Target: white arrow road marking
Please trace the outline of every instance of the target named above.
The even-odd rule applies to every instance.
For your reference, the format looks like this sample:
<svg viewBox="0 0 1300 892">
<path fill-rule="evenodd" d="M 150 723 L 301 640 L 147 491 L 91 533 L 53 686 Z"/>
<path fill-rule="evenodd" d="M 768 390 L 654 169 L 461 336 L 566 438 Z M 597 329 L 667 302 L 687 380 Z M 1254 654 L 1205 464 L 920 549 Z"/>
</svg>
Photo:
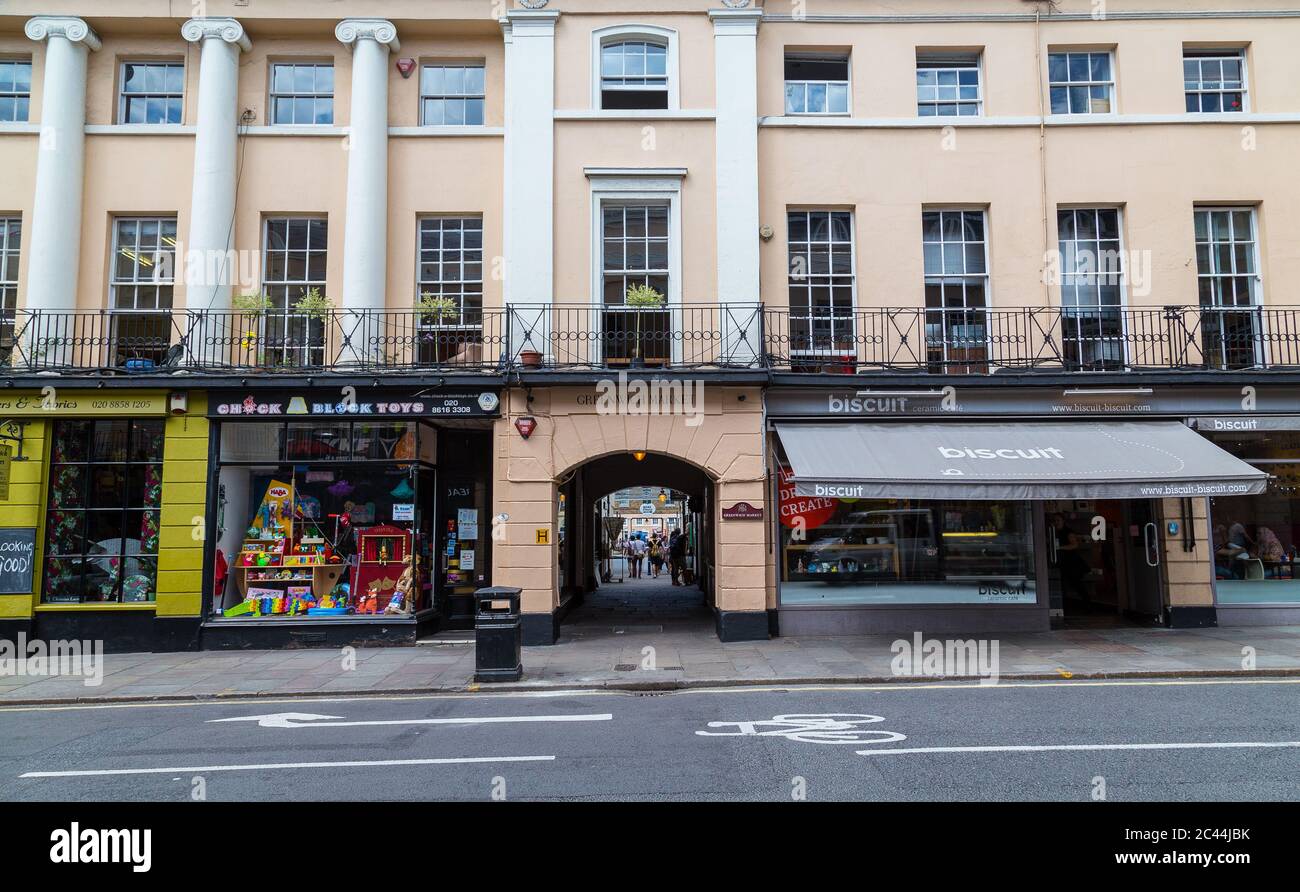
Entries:
<svg viewBox="0 0 1300 892">
<path fill-rule="evenodd" d="M 882 749 L 876 749 L 856 751 L 858 755 L 870 756 L 882 755 L 939 753 L 1018 752 L 1122 750 L 1222 749 L 1239 748 L 1291 748 L 1300 747 L 1300 741 L 1282 741 L 1278 742 L 1224 742 L 1101 744 L 1025 745 L 929 747 Z"/>
<path fill-rule="evenodd" d="M 517 756 L 438 758 L 391 760 L 284 763 L 145 768 L 138 768 L 25 772 L 19 778 L 45 778 L 182 773 L 196 773 L 293 769 L 333 769 L 351 767 L 385 767 L 400 766 L 555 761 L 556 757 L 552 755 L 537 756 Z"/>
<path fill-rule="evenodd" d="M 277 713 L 273 714 L 207 720 L 207 723 L 238 722 L 256 722 L 258 726 L 278 728 L 379 726 L 402 725 L 433 725 L 442 724 L 465 725 L 469 724 L 609 721 L 613 718 L 611 713 L 563 715 L 472 717 L 358 721 L 329 721 L 344 717 L 304 713 Z"/>
</svg>

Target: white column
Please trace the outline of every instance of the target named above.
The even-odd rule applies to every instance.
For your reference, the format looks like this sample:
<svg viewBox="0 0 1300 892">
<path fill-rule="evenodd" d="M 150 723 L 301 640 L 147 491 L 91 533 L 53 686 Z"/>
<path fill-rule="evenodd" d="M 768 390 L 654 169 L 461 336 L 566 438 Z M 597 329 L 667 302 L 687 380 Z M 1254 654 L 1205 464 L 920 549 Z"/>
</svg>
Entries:
<svg viewBox="0 0 1300 892">
<path fill-rule="evenodd" d="M 342 308 L 349 310 L 381 310 L 385 307 L 387 250 L 388 88 L 388 52 L 400 49 L 395 26 L 384 19 L 345 19 L 336 26 L 335 36 L 353 50 L 348 156 L 347 204 L 344 243 L 344 270 Z"/>
<path fill-rule="evenodd" d="M 25 32 L 30 40 L 47 42 L 43 80 L 40 137 L 33 210 L 30 231 L 26 306 L 30 309 L 69 311 L 76 307 L 82 212 L 86 87 L 88 51 L 100 49 L 100 39 L 80 17 L 39 16 L 26 21 Z"/>
<path fill-rule="evenodd" d="M 186 304 L 189 309 L 229 310 L 234 277 L 239 267 L 231 253 L 236 195 L 237 132 L 238 122 L 237 94 L 240 52 L 252 49 L 241 23 L 232 18 L 198 18 L 187 21 L 180 30 L 185 41 L 201 43 L 194 164 L 189 232 L 183 260 L 186 288 Z"/>
<path fill-rule="evenodd" d="M 559 11 L 539 10 L 511 10 L 504 15 L 503 26 L 507 32 L 505 170 L 505 243 L 507 247 L 505 290 L 507 303 L 550 303 L 553 296 L 554 77 L 554 34 Z"/>
<path fill-rule="evenodd" d="M 554 152 L 554 56 L 555 30 L 558 10 L 509 10 L 501 20 L 506 49 L 504 211 L 503 239 L 505 254 L 504 300 L 507 307 L 519 307 L 512 316 L 509 345 L 514 351 L 535 350 L 546 354 L 549 341 L 550 310 L 540 307 L 553 302 Z"/>
<path fill-rule="evenodd" d="M 759 238 L 757 68 L 757 33 L 763 10 L 759 9 L 710 10 L 715 36 L 715 73 L 716 115 L 715 132 L 717 219 L 717 296 L 723 308 L 724 355 L 733 362 L 751 362 L 760 351 L 758 319 L 733 305 L 755 305 L 760 301 Z"/>
</svg>

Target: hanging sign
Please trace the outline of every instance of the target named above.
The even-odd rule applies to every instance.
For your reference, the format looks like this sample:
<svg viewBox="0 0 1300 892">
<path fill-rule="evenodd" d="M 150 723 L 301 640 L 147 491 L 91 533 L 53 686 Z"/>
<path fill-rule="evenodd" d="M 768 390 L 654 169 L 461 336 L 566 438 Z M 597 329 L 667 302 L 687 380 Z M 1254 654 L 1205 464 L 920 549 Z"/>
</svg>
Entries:
<svg viewBox="0 0 1300 892">
<path fill-rule="evenodd" d="M 779 519 L 781 524 L 789 528 L 812 530 L 826 523 L 834 513 L 837 507 L 837 500 L 828 498 L 803 496 L 796 495 L 795 484 L 788 471 L 783 469 L 780 476 L 778 491 L 779 495 Z"/>
</svg>

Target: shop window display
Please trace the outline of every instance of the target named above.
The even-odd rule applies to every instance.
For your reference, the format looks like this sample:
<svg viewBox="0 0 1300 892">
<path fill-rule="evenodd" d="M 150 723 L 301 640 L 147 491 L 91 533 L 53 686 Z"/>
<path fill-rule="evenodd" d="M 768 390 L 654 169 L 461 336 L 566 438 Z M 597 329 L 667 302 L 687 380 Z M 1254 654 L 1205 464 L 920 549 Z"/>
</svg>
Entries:
<svg viewBox="0 0 1300 892">
<path fill-rule="evenodd" d="M 100 420 L 56 421 L 53 426 L 45 533 L 46 539 L 42 599 L 44 603 L 135 603 L 155 601 L 159 541 L 164 431 L 162 421 Z"/>
<path fill-rule="evenodd" d="M 1300 605 L 1300 579 L 1296 579 L 1300 555 L 1300 431 L 1261 431 L 1211 436 L 1220 447 L 1270 474 L 1266 491 L 1260 495 L 1211 498 L 1210 505 L 1217 601 L 1223 605 L 1279 603 Z"/>
<path fill-rule="evenodd" d="M 1023 502 L 881 499 L 829 499 L 796 496 L 789 474 L 782 474 L 780 485 L 781 561 L 781 603 L 786 606 L 815 605 L 1033 604 L 1037 601 L 1030 504 Z"/>
<path fill-rule="evenodd" d="M 432 437 L 432 429 L 421 432 L 415 423 L 356 423 L 343 421 L 320 424 L 291 423 L 275 426 L 272 437 L 262 424 L 225 425 L 220 483 L 214 612 L 225 618 L 408 616 L 431 605 L 425 555 L 416 554 L 420 531 L 429 520 L 423 502 L 432 499 L 432 469 L 421 457 L 419 437 Z M 226 456 L 264 455 L 275 448 L 277 462 L 226 460 Z"/>
</svg>

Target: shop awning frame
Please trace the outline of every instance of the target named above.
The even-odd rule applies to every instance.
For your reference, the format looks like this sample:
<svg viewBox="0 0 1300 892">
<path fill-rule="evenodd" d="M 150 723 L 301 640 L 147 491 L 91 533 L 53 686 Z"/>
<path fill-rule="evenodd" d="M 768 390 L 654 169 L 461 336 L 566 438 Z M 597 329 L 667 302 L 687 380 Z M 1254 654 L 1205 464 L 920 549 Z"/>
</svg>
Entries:
<svg viewBox="0 0 1300 892">
<path fill-rule="evenodd" d="M 1178 421 L 1076 421 L 1007 423 L 951 422 L 900 422 L 780 423 L 775 428 L 788 458 L 797 495 L 832 498 L 888 498 L 1002 500 L 1173 498 L 1261 494 L 1267 486 L 1268 474 L 1235 457 Z"/>
</svg>

